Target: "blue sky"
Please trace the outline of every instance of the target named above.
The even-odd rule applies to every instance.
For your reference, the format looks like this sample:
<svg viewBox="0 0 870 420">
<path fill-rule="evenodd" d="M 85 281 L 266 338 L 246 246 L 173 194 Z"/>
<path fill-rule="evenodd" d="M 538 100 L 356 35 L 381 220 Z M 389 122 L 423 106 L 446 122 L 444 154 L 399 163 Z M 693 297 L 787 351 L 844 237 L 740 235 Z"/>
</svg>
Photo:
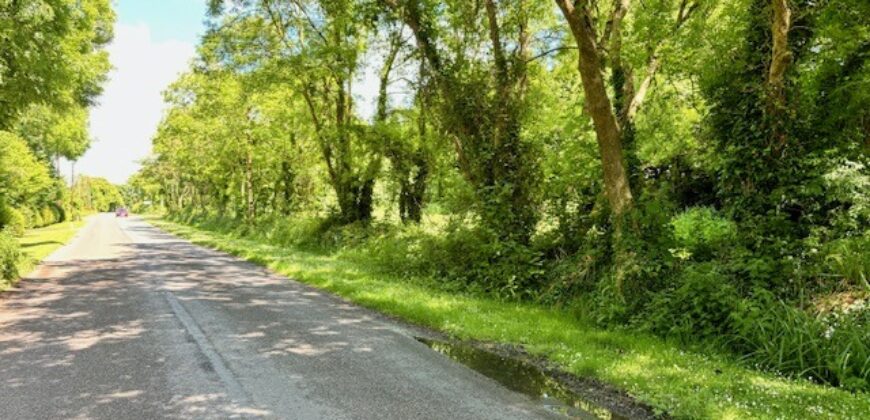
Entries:
<svg viewBox="0 0 870 420">
<path fill-rule="evenodd" d="M 93 139 L 92 146 L 75 165 L 75 173 L 104 177 L 114 183 L 121 184 L 140 167 L 138 162 L 150 155 L 151 139 L 163 114 L 162 91 L 186 69 L 195 53 L 195 47 L 203 31 L 206 9 L 205 0 L 115 0 L 117 17 L 114 40 L 107 48 L 113 68 L 97 105 L 91 109 L 90 129 Z M 70 164 L 66 163 L 61 170 L 66 174 L 70 174 Z"/>
<path fill-rule="evenodd" d="M 203 27 L 202 23 L 206 12 L 205 0 L 116 0 L 116 11 L 119 23 L 128 24 L 137 24 L 144 23 L 150 27 L 152 38 L 156 43 L 170 40 L 184 41 L 192 44 L 196 43 Z"/>
<path fill-rule="evenodd" d="M 103 93 L 98 99 L 98 105 L 91 109 L 90 130 L 93 141 L 91 147 L 75 165 L 75 174 L 103 177 L 116 184 L 122 184 L 139 169 L 141 161 L 150 155 L 152 138 L 162 117 L 165 107 L 161 93 L 188 68 L 200 36 L 205 31 L 206 0 L 114 0 L 117 16 L 114 41 L 107 47 L 113 67 Z M 374 112 L 375 97 L 377 92 L 377 72 L 384 53 L 376 47 L 367 53 L 362 63 L 362 69 L 353 88 L 356 111 L 363 118 L 371 118 Z M 70 162 L 65 162 L 60 169 L 69 179 L 71 173 Z M 398 83 L 390 89 L 402 91 L 402 84 Z M 394 100 L 405 98 L 407 94 L 397 93 Z"/>
</svg>

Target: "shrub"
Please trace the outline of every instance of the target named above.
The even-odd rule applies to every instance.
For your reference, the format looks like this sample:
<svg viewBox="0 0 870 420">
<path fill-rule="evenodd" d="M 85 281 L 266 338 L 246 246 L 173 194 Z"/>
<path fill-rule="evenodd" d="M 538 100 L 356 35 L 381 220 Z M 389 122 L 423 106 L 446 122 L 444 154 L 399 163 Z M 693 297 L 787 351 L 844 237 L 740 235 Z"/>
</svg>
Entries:
<svg viewBox="0 0 870 420">
<path fill-rule="evenodd" d="M 539 294 L 535 297 L 538 302 L 548 304 L 554 304 L 573 300 L 578 297 L 584 297 L 593 293 L 597 289 L 598 283 L 607 268 L 606 263 L 605 247 L 585 247 L 581 252 L 557 259 L 547 264 L 546 282 Z"/>
<path fill-rule="evenodd" d="M 425 263 L 428 256 L 424 254 L 422 242 L 429 240 L 428 234 L 416 226 L 403 226 L 402 228 L 392 231 L 388 231 L 373 235 L 365 245 L 344 254 L 364 264 L 373 264 L 380 270 L 403 277 L 416 276 L 425 276 L 431 273 L 431 268 Z"/>
<path fill-rule="evenodd" d="M 323 229 L 323 222 L 318 219 L 310 217 L 304 217 L 302 218 L 292 218 L 280 219 L 276 221 L 276 225 L 272 233 L 272 240 L 274 243 L 287 246 L 292 245 L 300 245 L 304 243 L 312 244 L 317 236 L 317 232 Z"/>
<path fill-rule="evenodd" d="M 44 225 L 44 221 L 41 212 L 31 210 L 27 209 L 28 228 L 33 228 L 40 227 Z"/>
<path fill-rule="evenodd" d="M 689 341 L 693 338 L 711 339 L 730 332 L 730 317 L 736 307 L 739 297 L 729 277 L 723 274 L 721 269 L 715 264 L 709 262 L 690 265 L 677 276 L 674 286 L 656 295 L 649 304 L 649 309 L 638 322 L 643 327 L 661 335 L 675 337 L 683 341 Z"/>
<path fill-rule="evenodd" d="M 42 208 L 42 218 L 45 222 L 45 225 L 52 225 L 63 221 L 63 209 L 53 203 L 51 203 Z"/>
<path fill-rule="evenodd" d="M 17 264 L 21 256 L 18 242 L 8 230 L 5 229 L 0 232 L 0 280 L 11 280 L 18 276 L 17 268 Z"/>
<path fill-rule="evenodd" d="M 697 260 L 708 259 L 726 250 L 733 242 L 736 237 L 736 225 L 731 221 L 718 215 L 716 211 L 708 207 L 697 207 L 689 209 L 673 218 L 670 223 L 678 248 L 675 252 L 682 252 L 685 258 L 692 257 Z"/>
<path fill-rule="evenodd" d="M 41 226 L 47 226 L 59 222 L 61 217 L 60 213 L 52 206 L 44 206 L 40 208 L 40 214 L 42 222 Z"/>
<path fill-rule="evenodd" d="M 378 268 L 396 275 L 423 277 L 438 280 L 437 286 L 445 289 L 489 294 L 496 297 L 508 299 L 528 298 L 540 291 L 544 272 L 542 253 L 530 246 L 508 241 L 502 241 L 482 229 L 455 227 L 445 234 L 433 234 L 425 232 L 419 227 L 410 226 L 397 229 L 385 229 L 369 230 L 371 236 L 364 242 L 356 242 L 357 248 L 351 251 L 353 258 L 376 264 Z"/>
<path fill-rule="evenodd" d="M 34 228 L 34 214 L 32 210 L 26 207 L 18 209 L 18 210 L 22 216 L 24 223 L 25 229 Z"/>
<path fill-rule="evenodd" d="M 13 236 L 19 237 L 23 235 L 27 227 L 24 215 L 16 209 L 7 206 L 2 212 L 3 223 L 2 224 L 5 229 Z"/>
<path fill-rule="evenodd" d="M 835 229 L 840 232 L 860 232 L 866 230 L 867 223 L 870 222 L 870 174 L 865 164 L 861 162 L 843 161 L 823 176 L 824 183 L 829 200 L 837 204 L 831 211 Z"/>
<path fill-rule="evenodd" d="M 417 243 L 407 240 L 408 246 L 409 264 L 414 265 L 416 273 L 439 279 L 444 286 L 488 294 L 501 298 L 515 299 L 529 296 L 539 289 L 540 281 L 544 271 L 541 253 L 529 246 L 509 241 L 501 241 L 483 229 L 455 228 L 443 235 L 427 235 Z"/>
</svg>

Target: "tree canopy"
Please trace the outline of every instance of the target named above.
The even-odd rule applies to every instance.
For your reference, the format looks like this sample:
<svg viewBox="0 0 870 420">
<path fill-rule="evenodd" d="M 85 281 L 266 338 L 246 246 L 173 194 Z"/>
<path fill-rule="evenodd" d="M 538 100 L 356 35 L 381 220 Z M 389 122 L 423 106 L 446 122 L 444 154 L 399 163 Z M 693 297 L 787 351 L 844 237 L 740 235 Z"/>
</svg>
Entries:
<svg viewBox="0 0 870 420">
<path fill-rule="evenodd" d="M 88 149 L 91 139 L 88 130 L 88 109 L 100 94 L 110 66 L 104 46 L 111 40 L 115 15 L 109 0 L 0 0 L 0 228 L 10 227 L 19 235 L 25 228 L 50 224 L 78 214 L 81 209 L 75 206 L 69 189 L 53 164 L 61 158 L 76 160 Z"/>
</svg>

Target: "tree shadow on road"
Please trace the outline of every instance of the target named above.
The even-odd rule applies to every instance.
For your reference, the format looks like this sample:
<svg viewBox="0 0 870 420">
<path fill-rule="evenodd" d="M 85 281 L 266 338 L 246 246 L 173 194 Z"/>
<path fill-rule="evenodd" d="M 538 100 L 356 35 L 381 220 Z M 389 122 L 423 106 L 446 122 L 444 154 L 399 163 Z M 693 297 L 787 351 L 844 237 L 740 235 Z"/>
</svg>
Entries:
<svg viewBox="0 0 870 420">
<path fill-rule="evenodd" d="M 361 418 L 380 418 L 385 412 L 422 414 L 429 418 L 491 417 L 494 406 L 528 418 L 528 401 L 507 391 L 494 394 L 488 380 L 442 357 L 432 357 L 429 350 L 377 314 L 228 255 L 198 247 L 148 227 L 130 226 L 127 230 L 150 240 L 139 243 L 114 244 L 122 250 L 117 258 L 44 263 L 36 273 L 0 298 L 0 387 L 0 405 L 9 415 L 20 418 L 92 417 L 115 418 L 135 413 L 140 418 L 285 416 L 293 414 L 270 411 L 275 407 L 304 406 L 313 417 L 334 418 L 350 412 Z M 255 378 L 238 377 L 242 395 L 232 393 L 215 362 L 230 372 L 268 372 Z M 171 301 L 177 301 L 195 325 L 185 325 Z M 258 383 L 256 399 L 243 385 Z M 198 340 L 198 329 L 207 340 Z"/>
</svg>

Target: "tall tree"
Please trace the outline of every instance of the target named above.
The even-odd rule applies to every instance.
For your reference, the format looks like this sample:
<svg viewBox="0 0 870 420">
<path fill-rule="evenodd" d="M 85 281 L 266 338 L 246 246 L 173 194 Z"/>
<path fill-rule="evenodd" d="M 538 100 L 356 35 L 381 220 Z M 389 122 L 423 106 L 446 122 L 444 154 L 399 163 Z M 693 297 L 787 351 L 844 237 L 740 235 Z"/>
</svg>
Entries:
<svg viewBox="0 0 870 420">
<path fill-rule="evenodd" d="M 391 74 L 397 65 L 406 43 L 402 33 L 402 26 L 388 23 L 385 31 L 387 35 L 387 54 L 380 70 L 377 101 L 373 127 L 376 135 L 380 137 L 385 156 L 389 161 L 390 173 L 399 186 L 398 197 L 399 217 L 405 223 L 417 223 L 421 222 L 423 205 L 430 171 L 429 140 L 427 131 L 428 119 L 426 108 L 429 101 L 428 94 L 428 79 L 425 69 L 425 60 L 420 60 L 419 71 L 415 85 L 415 110 L 388 110 L 389 94 L 388 90 L 391 82 Z M 415 130 L 408 130 L 409 126 L 415 126 Z"/>
<path fill-rule="evenodd" d="M 459 167 L 464 177 L 476 189 L 482 222 L 502 238 L 527 242 L 536 223 L 535 201 L 532 181 L 535 177 L 535 163 L 529 146 L 522 138 L 522 121 L 525 110 L 524 97 L 527 85 L 526 64 L 529 58 L 529 30 L 530 16 L 539 10 L 522 1 L 509 3 L 484 0 L 482 9 L 461 4 L 448 4 L 441 8 L 420 0 L 383 0 L 413 32 L 420 53 L 425 60 L 432 79 L 438 90 L 441 107 L 441 118 L 447 132 L 453 140 Z M 456 39 L 439 39 L 439 35 L 453 31 L 459 34 Z M 486 51 L 488 58 L 476 57 L 473 51 Z"/>
<path fill-rule="evenodd" d="M 700 3 L 689 0 L 680 0 L 673 11 L 670 1 L 658 7 L 651 5 L 651 13 L 675 16 L 670 20 L 665 20 L 659 23 L 665 29 L 654 32 L 657 37 L 647 41 L 647 56 L 644 70 L 637 83 L 631 65 L 624 55 L 627 25 L 631 4 L 630 0 L 614 0 L 604 27 L 599 30 L 596 22 L 602 21 L 597 2 L 586 0 L 555 0 L 567 23 L 579 53 L 578 70 L 582 81 L 586 109 L 593 122 L 601 156 L 605 189 L 610 207 L 618 224 L 626 211 L 632 207 L 635 193 L 631 187 L 638 187 L 640 172 L 634 137 L 634 119 L 645 101 L 661 65 L 661 51 L 666 43 L 673 39 L 684 25 L 700 7 Z M 608 94 L 608 87 L 605 78 L 609 69 L 613 100 Z"/>
<path fill-rule="evenodd" d="M 787 140 L 785 130 L 783 126 L 785 119 L 786 97 L 785 74 L 793 56 L 789 42 L 789 33 L 791 25 L 791 10 L 787 0 L 771 0 L 771 22 L 770 26 L 771 40 L 771 49 L 766 82 L 769 100 L 768 109 L 769 118 L 773 125 L 771 132 L 773 148 L 779 152 L 782 148 Z"/>
<path fill-rule="evenodd" d="M 618 221 L 632 206 L 633 199 L 622 147 L 622 132 L 617 122 L 615 113 L 608 95 L 602 71 L 601 53 L 598 47 L 596 31 L 588 2 L 572 2 L 568 0 L 555 0 L 567 21 L 579 51 L 578 69 L 582 80 L 586 103 L 586 109 L 593 121 L 602 162 L 605 190 L 611 209 Z M 618 2 L 619 7 L 615 8 L 614 18 L 618 18 L 616 24 L 618 33 L 624 8 L 622 2 Z"/>
<path fill-rule="evenodd" d="M 241 54 L 244 58 L 236 64 L 268 73 L 271 80 L 291 86 L 303 97 L 320 146 L 322 158 L 339 207 L 341 220 L 345 222 L 366 221 L 371 218 L 375 178 L 381 167 L 381 158 L 372 145 L 372 136 L 355 116 L 351 86 L 358 69 L 358 57 L 365 38 L 365 28 L 358 16 L 366 11 L 362 4 L 353 0 L 331 1 L 319 1 L 310 0 L 286 3 L 271 1 L 253 3 L 243 2 L 211 2 L 212 16 L 223 17 L 223 27 L 212 33 L 217 41 L 224 40 L 220 45 L 223 50 Z M 233 33 L 232 26 L 237 27 L 239 32 Z"/>
<path fill-rule="evenodd" d="M 0 71 L 0 130 L 9 128 L 19 113 L 35 103 L 63 107 L 76 104 L 82 106 L 90 105 L 101 89 L 109 68 L 108 54 L 101 48 L 111 40 L 115 15 L 108 0 L 41 0 L 37 1 L 9 1 L 0 3 Z"/>
</svg>

